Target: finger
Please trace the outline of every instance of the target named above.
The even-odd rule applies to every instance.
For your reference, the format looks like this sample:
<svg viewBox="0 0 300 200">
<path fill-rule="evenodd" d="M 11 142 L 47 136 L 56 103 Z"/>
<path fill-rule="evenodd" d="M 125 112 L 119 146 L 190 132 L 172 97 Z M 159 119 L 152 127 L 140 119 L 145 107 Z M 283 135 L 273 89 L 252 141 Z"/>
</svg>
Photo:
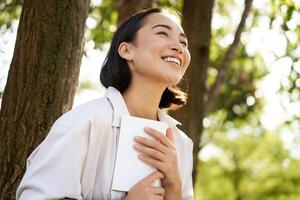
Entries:
<svg viewBox="0 0 300 200">
<path fill-rule="evenodd" d="M 164 188 L 160 187 L 151 187 L 150 190 L 150 192 L 154 194 L 163 196 L 165 192 Z"/>
<path fill-rule="evenodd" d="M 154 195 L 154 199 L 157 200 L 163 200 L 165 198 L 163 196 L 159 195 Z"/>
<path fill-rule="evenodd" d="M 162 179 L 164 178 L 164 174 L 158 171 L 156 171 L 152 173 L 144 178 L 144 182 L 149 186 L 151 186 L 152 183 L 157 179 Z"/>
<path fill-rule="evenodd" d="M 149 127 L 145 127 L 144 129 L 146 133 L 147 133 L 151 136 L 160 141 L 160 143 L 161 143 L 166 146 L 169 147 L 169 146 L 173 146 L 172 143 L 169 139 L 169 138 L 165 136 L 165 135 L 161 133 L 156 130 Z"/>
<path fill-rule="evenodd" d="M 166 135 L 168 139 L 169 137 L 169 139 L 174 145 L 174 137 L 173 130 L 170 126 L 167 130 Z"/>
<path fill-rule="evenodd" d="M 159 151 L 158 151 L 155 149 L 142 145 L 138 144 L 134 144 L 134 149 L 141 153 L 142 153 L 147 156 L 149 156 L 158 160 L 159 160 L 163 161 L 164 159 L 164 154 Z"/>
<path fill-rule="evenodd" d="M 160 141 L 156 140 L 143 137 L 137 136 L 134 137 L 135 142 L 136 142 L 145 146 L 147 146 L 157 150 L 163 153 L 169 152 L 168 151 L 167 147 L 163 145 Z"/>
<path fill-rule="evenodd" d="M 140 155 L 142 154 L 138 155 L 138 158 L 143 162 L 151 166 L 152 167 L 157 169 L 163 172 L 165 171 L 163 167 L 163 162 L 159 161 L 159 160 L 148 157 L 144 155 Z"/>
</svg>

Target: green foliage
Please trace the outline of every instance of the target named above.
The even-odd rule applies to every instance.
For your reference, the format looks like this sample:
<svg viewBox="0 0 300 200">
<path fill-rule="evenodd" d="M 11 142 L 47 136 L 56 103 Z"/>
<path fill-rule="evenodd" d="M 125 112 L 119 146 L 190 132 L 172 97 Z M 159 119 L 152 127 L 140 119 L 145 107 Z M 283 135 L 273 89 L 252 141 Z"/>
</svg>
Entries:
<svg viewBox="0 0 300 200">
<path fill-rule="evenodd" d="M 0 2 L 0 27 L 5 25 L 5 29 L 10 28 L 13 20 L 15 20 L 19 18 L 20 17 L 21 9 L 21 1 L 19 0 L 5 0 L 2 2 Z"/>
<path fill-rule="evenodd" d="M 298 170 L 300 162 L 299 158 L 293 157 L 290 151 L 283 144 L 279 129 L 271 133 L 264 130 L 261 121 L 261 109 L 264 104 L 264 100 L 256 94 L 258 84 L 267 74 L 266 64 L 261 54 L 248 55 L 244 47 L 245 41 L 242 35 L 242 44 L 238 48 L 219 98 L 213 110 L 205 120 L 205 131 L 200 146 L 212 145 L 219 150 L 219 155 L 200 160 L 198 179 L 195 186 L 196 199 L 207 200 L 222 199 L 231 200 L 258 200 L 262 199 L 275 200 L 297 200 L 300 196 L 300 171 Z M 288 95 L 290 101 L 299 101 L 299 87 L 296 83 L 299 78 L 299 70 L 296 66 L 299 61 L 299 56 L 296 52 L 299 47 L 300 32 L 298 24 L 294 27 L 295 19 L 299 14 L 299 10 L 294 1 L 269 1 L 267 9 L 252 9 L 247 26 L 245 32 L 249 32 L 252 28 L 260 26 L 259 20 L 263 17 L 270 20 L 269 27 L 263 28 L 275 29 L 284 35 L 287 41 L 287 47 L 284 55 L 279 57 L 274 53 L 276 61 L 282 58 L 290 58 L 292 65 L 288 84 L 282 82 L 281 95 Z M 210 54 L 210 65 L 208 70 L 207 89 L 213 84 L 226 51 L 231 43 L 237 24 L 232 21 L 231 11 L 235 9 L 236 1 L 221 1 L 216 1 L 213 20 L 222 20 L 222 25 L 213 26 Z M 288 120 L 290 126 L 295 124 L 297 116 Z M 296 135 L 299 129 L 292 130 Z M 249 103 L 249 98 L 253 100 Z"/>
<path fill-rule="evenodd" d="M 89 89 L 97 89 L 97 85 L 95 85 L 95 83 L 91 81 L 87 80 L 83 81 L 81 81 L 77 89 L 77 93 L 81 93 L 79 92 Z"/>
<path fill-rule="evenodd" d="M 299 90 L 300 84 L 300 70 L 295 67 L 300 64 L 299 46 L 300 34 L 299 10 L 300 10 L 299 4 L 297 4 L 295 0 L 271 0 L 272 9 L 268 14 L 270 17 L 270 27 L 274 29 L 278 28 L 278 24 L 281 26 L 281 31 L 287 42 L 287 47 L 284 55 L 277 58 L 278 60 L 283 57 L 291 58 L 292 64 L 290 74 L 288 78 L 290 83 L 290 84 L 281 83 L 281 92 L 285 93 L 288 92 L 290 97 L 291 101 L 300 101 L 300 94 Z"/>
<path fill-rule="evenodd" d="M 226 131 L 230 133 L 216 134 L 210 139 L 214 145 L 222 150 L 220 155 L 200 162 L 198 180 L 197 184 L 195 185 L 196 193 L 201 200 L 207 200 L 220 199 L 233 200 L 237 199 L 250 200 L 270 199 L 275 200 L 295 200 L 299 198 L 300 194 L 300 172 L 298 169 L 300 162 L 298 159 L 291 157 L 289 153 L 284 147 L 281 140 L 277 134 L 264 132 L 257 135 L 253 134 L 253 130 L 249 129 L 243 132 L 244 129 L 232 130 L 232 127 Z"/>
<path fill-rule="evenodd" d="M 118 16 L 117 10 L 118 2 L 116 1 L 107 0 L 103 0 L 101 4 L 96 6 L 92 5 L 91 5 L 89 13 L 89 18 L 90 18 L 96 22 L 96 25 L 90 29 L 87 26 L 86 35 L 86 40 L 93 40 L 95 44 L 95 48 L 99 48 L 101 49 L 103 48 L 103 44 L 109 42 L 112 38 L 114 31 L 115 33 Z"/>
<path fill-rule="evenodd" d="M 234 120 L 235 118 L 246 119 L 248 114 L 257 109 L 261 109 L 262 103 L 260 99 L 256 98 L 255 93 L 256 89 L 256 82 L 262 78 L 266 73 L 265 63 L 260 55 L 249 56 L 246 51 L 244 44 L 240 44 L 236 50 L 235 57 L 226 76 L 225 84 L 222 86 L 219 98 L 211 113 L 217 112 L 222 109 L 223 110 L 227 120 Z M 226 3 L 218 0 L 215 7 L 215 17 L 219 17 L 216 20 L 220 20 L 220 17 L 224 21 L 225 25 L 218 27 L 212 27 L 212 34 L 210 54 L 210 65 L 208 69 L 208 77 L 206 83 L 207 88 L 211 87 L 217 77 L 218 71 L 224 58 L 225 54 L 231 42 L 223 41 L 227 38 L 233 38 L 237 25 L 233 23 L 230 14 L 230 10 L 234 9 L 235 3 Z M 253 104 L 247 104 L 247 100 L 249 97 L 254 100 Z M 246 33 L 252 27 L 245 27 Z"/>
<path fill-rule="evenodd" d="M 246 55 L 245 49 L 241 47 L 238 50 L 236 57 L 231 65 L 231 68 L 229 69 L 225 84 L 222 87 L 219 99 L 216 103 L 213 112 L 223 109 L 227 114 L 227 120 L 232 120 L 236 118 L 242 119 L 246 119 L 247 115 L 255 109 L 259 109 L 263 106 L 261 100 L 255 96 L 256 86 L 256 82 L 262 78 L 266 73 L 263 62 L 260 56 L 250 57 Z M 248 98 L 252 98 L 253 103 L 247 103 Z M 208 80 L 216 77 L 211 75 Z M 217 68 L 208 70 L 213 70 L 217 71 Z M 219 61 L 215 61 L 216 64 Z"/>
<path fill-rule="evenodd" d="M 153 5 L 151 6 L 156 7 L 170 8 L 173 9 L 177 11 L 181 11 L 183 6 L 183 0 L 157 0 L 159 1 L 154 1 Z"/>
</svg>

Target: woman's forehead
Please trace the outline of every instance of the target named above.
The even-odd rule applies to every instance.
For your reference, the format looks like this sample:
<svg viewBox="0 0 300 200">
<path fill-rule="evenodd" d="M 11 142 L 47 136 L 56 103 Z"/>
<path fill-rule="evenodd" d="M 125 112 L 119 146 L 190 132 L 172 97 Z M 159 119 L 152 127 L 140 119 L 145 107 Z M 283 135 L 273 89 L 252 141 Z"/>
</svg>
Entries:
<svg viewBox="0 0 300 200">
<path fill-rule="evenodd" d="M 183 30 L 180 24 L 180 22 L 178 18 L 174 15 L 166 13 L 155 13 L 146 17 L 144 24 L 144 26 L 151 29 L 152 28 L 159 24 L 163 25 L 167 25 L 175 29 L 177 29 L 183 32 Z"/>
</svg>

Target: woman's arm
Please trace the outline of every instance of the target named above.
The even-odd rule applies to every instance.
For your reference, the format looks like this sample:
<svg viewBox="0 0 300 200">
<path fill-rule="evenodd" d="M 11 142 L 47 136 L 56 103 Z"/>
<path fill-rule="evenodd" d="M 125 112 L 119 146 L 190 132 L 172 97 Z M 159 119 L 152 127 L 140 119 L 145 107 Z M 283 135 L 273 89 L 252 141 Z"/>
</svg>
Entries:
<svg viewBox="0 0 300 200">
<path fill-rule="evenodd" d="M 27 160 L 27 168 L 22 180 L 17 190 L 16 198 L 17 200 L 36 199 L 60 199 L 65 198 L 82 199 L 81 190 L 81 174 L 86 155 L 87 147 L 87 137 L 78 130 L 75 130 L 62 124 L 55 124 L 50 131 L 46 138 L 30 156 Z"/>
<path fill-rule="evenodd" d="M 181 200 L 182 193 L 181 190 L 181 185 L 177 185 L 179 186 L 168 186 L 164 187 L 165 191 L 164 200 Z"/>
</svg>

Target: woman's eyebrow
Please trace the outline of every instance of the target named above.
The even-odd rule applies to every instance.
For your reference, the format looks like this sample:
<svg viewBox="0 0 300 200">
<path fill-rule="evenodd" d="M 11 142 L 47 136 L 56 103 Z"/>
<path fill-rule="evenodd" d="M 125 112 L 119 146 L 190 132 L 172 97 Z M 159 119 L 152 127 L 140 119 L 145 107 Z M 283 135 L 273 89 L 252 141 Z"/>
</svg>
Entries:
<svg viewBox="0 0 300 200">
<path fill-rule="evenodd" d="M 172 27 L 168 25 L 164 24 L 158 24 L 152 27 L 152 29 L 154 29 L 158 27 L 162 27 L 168 29 L 168 30 L 172 30 Z M 187 37 L 183 32 L 179 34 L 181 35 L 179 36 L 181 36 L 187 39 Z"/>
</svg>

